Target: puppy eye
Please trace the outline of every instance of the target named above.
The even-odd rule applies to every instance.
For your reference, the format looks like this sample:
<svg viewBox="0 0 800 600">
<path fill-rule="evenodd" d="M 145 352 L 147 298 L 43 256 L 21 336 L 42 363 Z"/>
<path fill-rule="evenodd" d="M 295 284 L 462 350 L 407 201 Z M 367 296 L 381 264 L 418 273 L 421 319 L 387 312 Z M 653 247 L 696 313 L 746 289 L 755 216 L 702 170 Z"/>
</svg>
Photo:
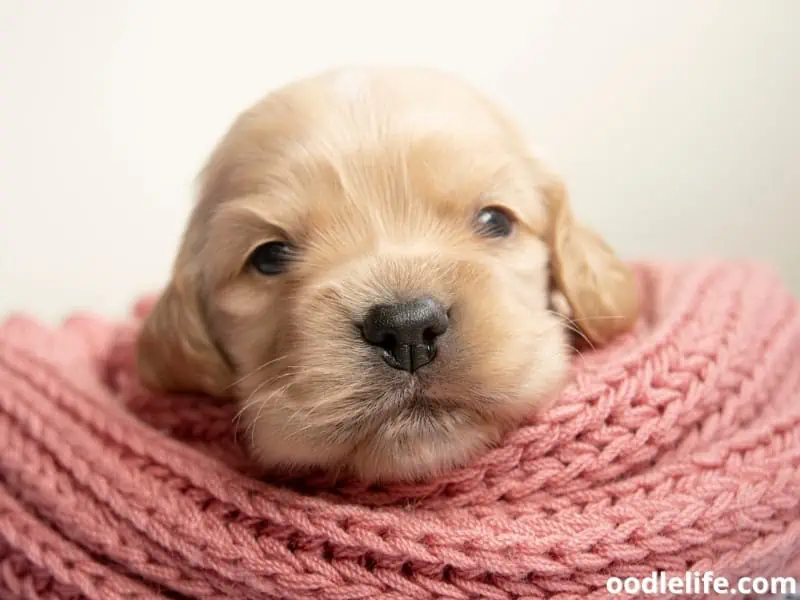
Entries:
<svg viewBox="0 0 800 600">
<path fill-rule="evenodd" d="M 510 236 L 513 231 L 514 225 L 514 219 L 509 213 L 502 209 L 497 207 L 488 207 L 479 211 L 476 215 L 474 221 L 475 227 L 479 234 L 486 237 L 499 238 Z"/>
<path fill-rule="evenodd" d="M 273 241 L 258 246 L 251 254 L 248 259 L 248 264 L 260 273 L 264 275 L 275 275 L 283 273 L 287 268 L 293 256 L 293 249 L 290 244 L 282 242 Z"/>
</svg>

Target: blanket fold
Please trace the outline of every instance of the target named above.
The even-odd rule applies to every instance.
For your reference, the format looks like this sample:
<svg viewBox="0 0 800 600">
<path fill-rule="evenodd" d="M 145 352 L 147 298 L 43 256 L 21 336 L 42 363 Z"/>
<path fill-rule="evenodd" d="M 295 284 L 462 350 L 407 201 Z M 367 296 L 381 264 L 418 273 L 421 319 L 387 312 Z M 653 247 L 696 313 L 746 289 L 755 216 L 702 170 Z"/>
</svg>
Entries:
<svg viewBox="0 0 800 600">
<path fill-rule="evenodd" d="M 463 468 L 426 484 L 367 487 L 353 482 L 261 481 L 237 438 L 235 405 L 205 397 L 150 394 L 137 381 L 132 346 L 145 303 L 127 323 L 110 322 L 92 315 L 78 315 L 52 329 L 24 316 L 11 316 L 0 327 L 0 599 L 269 598 L 290 600 L 608 598 L 607 578 L 711 571 L 732 581 L 744 576 L 800 576 L 800 314 L 798 304 L 773 271 L 757 263 L 724 262 L 636 265 L 645 308 L 637 330 L 609 347 L 576 355 L 570 383 L 551 410 L 509 435 L 502 445 Z"/>
</svg>

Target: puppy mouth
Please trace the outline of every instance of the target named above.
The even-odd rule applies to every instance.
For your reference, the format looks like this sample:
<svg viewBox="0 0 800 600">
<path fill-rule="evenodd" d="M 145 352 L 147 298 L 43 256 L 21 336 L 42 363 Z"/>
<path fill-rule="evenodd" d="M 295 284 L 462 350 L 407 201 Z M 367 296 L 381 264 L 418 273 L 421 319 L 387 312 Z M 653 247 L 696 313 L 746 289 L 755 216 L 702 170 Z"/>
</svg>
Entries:
<svg viewBox="0 0 800 600">
<path fill-rule="evenodd" d="M 399 417 L 425 417 L 433 419 L 439 416 L 459 410 L 463 410 L 463 406 L 459 403 L 436 394 L 425 381 L 418 377 L 408 377 L 401 385 L 386 393 L 384 399 L 387 412 L 392 416 Z"/>
<path fill-rule="evenodd" d="M 438 407 L 438 401 L 426 390 L 424 385 L 416 378 L 410 378 L 408 384 L 396 392 L 396 403 L 400 412 L 411 412 L 415 413 L 422 412 L 429 412 Z"/>
</svg>

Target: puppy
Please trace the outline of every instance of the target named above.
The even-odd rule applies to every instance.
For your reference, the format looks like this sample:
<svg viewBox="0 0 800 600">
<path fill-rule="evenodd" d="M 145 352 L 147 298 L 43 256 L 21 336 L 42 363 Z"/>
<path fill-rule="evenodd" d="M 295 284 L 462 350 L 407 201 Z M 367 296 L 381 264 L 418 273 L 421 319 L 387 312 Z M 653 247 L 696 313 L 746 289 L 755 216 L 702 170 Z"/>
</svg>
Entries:
<svg viewBox="0 0 800 600">
<path fill-rule="evenodd" d="M 633 275 L 600 238 L 574 220 L 563 184 L 534 158 L 513 124 L 490 101 L 456 77 L 430 70 L 394 69 L 334 70 L 284 86 L 239 116 L 214 152 L 202 174 L 200 197 L 189 220 L 169 283 L 142 328 L 137 349 L 142 381 L 155 389 L 237 397 L 254 455 L 269 469 L 323 469 L 375 481 L 423 479 L 465 463 L 558 394 L 570 361 L 569 318 L 594 345 L 606 343 L 633 326 L 638 312 Z"/>
</svg>

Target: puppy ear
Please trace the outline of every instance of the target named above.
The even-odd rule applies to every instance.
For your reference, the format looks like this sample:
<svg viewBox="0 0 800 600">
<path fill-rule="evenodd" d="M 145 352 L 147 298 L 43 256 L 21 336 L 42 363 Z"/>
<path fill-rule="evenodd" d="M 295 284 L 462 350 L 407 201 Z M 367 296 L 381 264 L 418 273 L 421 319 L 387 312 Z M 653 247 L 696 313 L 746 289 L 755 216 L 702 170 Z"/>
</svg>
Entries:
<svg viewBox="0 0 800 600">
<path fill-rule="evenodd" d="M 635 277 L 629 268 L 599 235 L 575 221 L 564 184 L 554 176 L 544 187 L 550 215 L 550 240 L 553 275 L 557 288 L 567 300 L 575 323 L 592 343 L 603 345 L 609 342 L 619 335 L 632 329 L 638 316 L 639 302 Z"/>
<path fill-rule="evenodd" d="M 170 392 L 198 392 L 216 396 L 224 396 L 233 377 L 230 366 L 209 333 L 206 320 L 196 285 L 190 279 L 176 275 L 156 302 L 150 314 L 146 317 L 140 332 L 137 345 L 137 359 L 141 379 L 148 387 Z"/>
</svg>

